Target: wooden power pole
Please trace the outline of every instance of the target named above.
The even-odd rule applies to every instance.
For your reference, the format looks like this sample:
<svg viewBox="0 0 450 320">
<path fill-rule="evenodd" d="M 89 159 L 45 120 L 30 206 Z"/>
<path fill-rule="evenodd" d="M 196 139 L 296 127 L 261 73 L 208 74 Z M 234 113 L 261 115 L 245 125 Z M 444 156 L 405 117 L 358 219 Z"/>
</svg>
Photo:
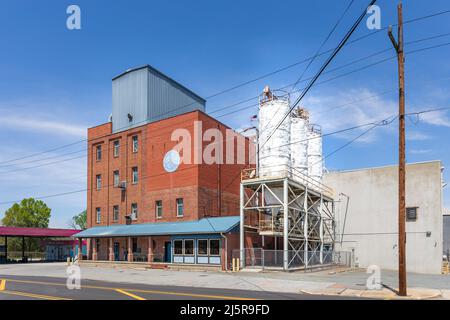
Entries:
<svg viewBox="0 0 450 320">
<path fill-rule="evenodd" d="M 405 187 L 406 183 L 405 152 L 405 98 L 404 75 L 404 53 L 403 30 L 403 23 L 402 6 L 401 1 L 397 8 L 398 12 L 398 43 L 395 39 L 392 33 L 392 26 L 389 27 L 388 35 L 397 53 L 398 59 L 399 91 L 399 173 L 399 196 L 398 203 L 399 207 L 398 218 L 398 236 L 399 268 L 399 296 L 407 296 L 406 265 L 406 233 L 405 229 L 406 217 Z"/>
</svg>

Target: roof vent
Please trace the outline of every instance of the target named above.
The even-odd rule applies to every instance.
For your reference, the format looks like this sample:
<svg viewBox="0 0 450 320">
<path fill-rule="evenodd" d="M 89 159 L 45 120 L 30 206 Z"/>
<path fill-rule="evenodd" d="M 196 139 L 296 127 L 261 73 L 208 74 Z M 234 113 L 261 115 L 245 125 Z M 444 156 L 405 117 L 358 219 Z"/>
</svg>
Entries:
<svg viewBox="0 0 450 320">
<path fill-rule="evenodd" d="M 133 115 L 129 113 L 127 115 L 129 122 L 132 122 L 133 120 Z"/>
</svg>

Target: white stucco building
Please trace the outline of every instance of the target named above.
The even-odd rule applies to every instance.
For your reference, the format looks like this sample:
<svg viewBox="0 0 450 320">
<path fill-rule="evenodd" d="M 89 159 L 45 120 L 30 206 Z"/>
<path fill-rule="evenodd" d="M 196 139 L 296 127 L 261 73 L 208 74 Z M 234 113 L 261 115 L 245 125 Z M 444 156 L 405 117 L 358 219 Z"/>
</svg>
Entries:
<svg viewBox="0 0 450 320">
<path fill-rule="evenodd" d="M 340 193 L 336 221 L 336 250 L 354 251 L 355 263 L 360 267 L 366 267 L 370 265 L 377 265 L 383 270 L 398 270 L 398 166 L 393 166 L 327 173 L 324 178 L 324 183 L 334 189 L 337 197 Z M 443 243 L 442 173 L 442 165 L 440 161 L 408 164 L 406 172 L 406 195 L 407 217 L 406 227 L 407 235 L 407 272 L 440 274 L 442 265 Z"/>
</svg>

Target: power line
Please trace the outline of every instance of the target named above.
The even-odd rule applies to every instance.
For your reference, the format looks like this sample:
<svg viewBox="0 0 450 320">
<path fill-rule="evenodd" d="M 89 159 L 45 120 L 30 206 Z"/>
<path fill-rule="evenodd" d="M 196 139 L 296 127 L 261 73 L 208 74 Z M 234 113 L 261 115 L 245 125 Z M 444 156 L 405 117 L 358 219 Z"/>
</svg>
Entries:
<svg viewBox="0 0 450 320">
<path fill-rule="evenodd" d="M 68 192 L 67 192 L 48 195 L 35 197 L 34 198 L 39 200 L 49 198 L 62 196 L 89 191 L 92 189 L 88 188 L 82 189 Z M 374 121 L 369 123 L 363 124 L 347 128 L 332 132 L 322 135 L 324 137 L 333 135 L 352 130 L 360 128 L 367 126 L 374 126 Z M 421 114 L 446 110 L 450 110 L 450 107 L 440 107 L 442 108 L 437 108 L 419 111 L 405 114 L 405 116 L 410 115 L 417 114 Z M 21 201 L 20 199 L 15 201 L 10 201 L 0 202 L 0 205 L 13 204 Z M 304 141 L 315 139 L 316 138 L 312 138 L 293 142 L 298 143 Z M 151 175 L 153 176 L 144 177 L 139 180 L 144 180 L 151 177 L 157 176 L 159 175 Z M 180 170 L 187 170 L 192 168 L 191 166 Z M 107 187 L 115 186 L 113 184 Z M 279 147 L 281 146 L 276 146 Z"/>
<path fill-rule="evenodd" d="M 286 66 L 265 74 L 253 79 L 244 82 L 206 97 L 208 99 L 213 98 L 241 87 L 260 80 L 294 67 L 308 61 L 314 57 L 310 57 L 305 59 Z M 3 164 L 21 160 L 56 151 L 84 142 L 88 142 L 88 139 L 84 139 L 43 151 L 0 162 L 0 164 Z M 423 16 L 419 17 L 408 20 L 403 23 L 407 24 L 423 20 L 450 13 L 450 10 L 446 10 Z M 387 28 L 381 28 L 381 29 L 373 31 L 370 33 L 359 37 L 347 42 L 346 45 L 352 44 L 359 41 L 376 34 L 383 30 L 387 30 Z M 333 49 L 330 49 L 323 52 L 318 55 L 319 56 L 326 54 L 333 51 Z M 141 123 L 147 123 L 153 119 L 147 119 Z M 123 130 L 130 127 L 128 126 L 123 128 L 119 128 L 118 130 Z M 185 108 L 193 104 L 189 104 L 179 108 Z M 211 114 L 222 110 L 215 110 L 211 112 Z M 256 98 L 254 98 L 245 101 L 241 103 L 244 103 L 252 100 Z M 228 109 L 231 106 L 227 106 Z M 172 113 L 175 110 L 171 110 Z"/>
<path fill-rule="evenodd" d="M 273 131 L 269 135 L 267 139 L 260 148 L 259 152 L 271 138 L 276 131 L 281 125 L 289 115 L 292 111 L 299 103 L 307 93 L 327 67 L 339 52 L 359 25 L 361 21 L 362 21 L 366 14 L 366 9 L 365 9 L 344 37 L 340 42 L 331 55 L 330 55 L 322 66 L 294 103 L 287 114 L 284 115 L 282 119 L 277 125 Z M 367 8 L 375 4 L 377 0 L 372 0 L 368 6 L 365 8 Z"/>
<path fill-rule="evenodd" d="M 321 44 L 315 54 L 310 60 L 308 64 L 300 76 L 295 82 L 292 87 L 293 88 L 289 91 L 291 92 L 294 90 L 297 85 L 301 80 L 306 72 L 320 53 L 323 47 L 330 38 L 331 36 L 334 32 L 352 5 L 354 1 L 355 0 L 351 0 L 339 18 L 330 31 L 327 36 Z"/>
</svg>

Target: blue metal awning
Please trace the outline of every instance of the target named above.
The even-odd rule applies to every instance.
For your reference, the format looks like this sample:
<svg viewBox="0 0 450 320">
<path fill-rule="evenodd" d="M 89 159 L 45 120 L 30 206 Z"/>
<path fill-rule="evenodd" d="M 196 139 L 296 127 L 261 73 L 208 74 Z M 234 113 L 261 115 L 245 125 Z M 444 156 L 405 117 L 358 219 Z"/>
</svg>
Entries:
<svg viewBox="0 0 450 320">
<path fill-rule="evenodd" d="M 191 221 L 169 222 L 152 223 L 129 225 L 118 225 L 94 227 L 83 231 L 74 235 L 75 238 L 113 237 L 140 236 L 172 235 L 193 234 L 205 234 L 224 233 L 232 231 L 239 225 L 240 220 L 240 216 L 229 216 L 225 217 L 204 218 L 199 220 Z"/>
</svg>

